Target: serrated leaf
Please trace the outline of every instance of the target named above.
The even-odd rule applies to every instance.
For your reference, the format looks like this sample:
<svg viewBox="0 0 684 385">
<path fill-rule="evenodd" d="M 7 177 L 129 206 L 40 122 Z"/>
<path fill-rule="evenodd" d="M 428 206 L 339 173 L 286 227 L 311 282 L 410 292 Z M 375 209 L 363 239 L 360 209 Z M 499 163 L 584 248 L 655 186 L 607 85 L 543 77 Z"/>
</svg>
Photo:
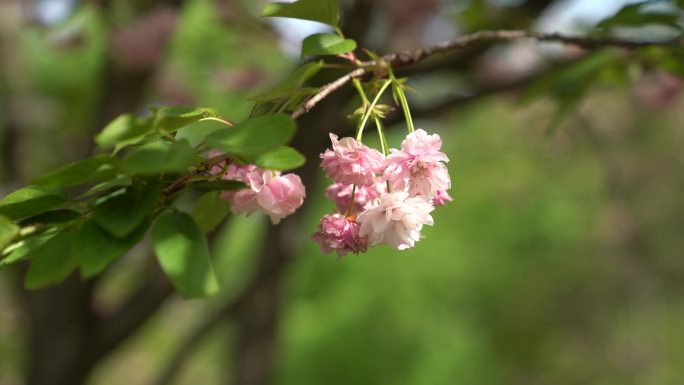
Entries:
<svg viewBox="0 0 684 385">
<path fill-rule="evenodd" d="M 357 45 L 355 41 L 351 39 L 346 39 L 336 34 L 324 33 L 320 33 L 309 36 L 305 38 L 302 44 L 302 48 L 301 57 L 321 55 L 336 55 L 350 52 L 355 50 Z"/>
<path fill-rule="evenodd" d="M 132 149 L 124 158 L 121 163 L 120 167 L 122 171 L 137 175 L 152 175 L 170 172 L 184 172 L 190 167 L 198 163 L 198 159 L 195 155 L 194 151 L 187 141 L 183 140 L 172 143 L 167 141 L 157 141 Z"/>
<path fill-rule="evenodd" d="M 206 241 L 201 230 L 192 218 L 188 214 L 177 212 L 167 212 L 159 216 L 153 225 L 152 230 L 153 248 L 162 268 L 176 288 L 184 297 L 189 298 L 205 297 L 218 291 L 218 283 L 213 271 Z"/>
<path fill-rule="evenodd" d="M 154 115 L 154 128 L 164 132 L 173 132 L 183 127 L 201 120 L 207 118 L 219 116 L 217 110 L 211 108 L 184 106 L 170 106 L 153 109 Z"/>
<path fill-rule="evenodd" d="M 267 4 L 262 11 L 262 17 L 283 17 L 300 19 L 320 22 L 334 27 L 338 27 L 340 16 L 340 8 L 338 0 L 300 0 L 293 3 L 278 2 Z"/>
<path fill-rule="evenodd" d="M 286 146 L 282 146 L 277 149 L 260 155 L 254 160 L 254 164 L 262 168 L 285 171 L 300 167 L 305 164 L 306 158 L 298 151 L 291 147 Z"/>
<path fill-rule="evenodd" d="M 192 217 L 203 231 L 206 232 L 213 230 L 216 226 L 222 222 L 224 218 L 230 213 L 230 207 L 227 201 L 223 199 L 221 199 L 219 191 L 212 191 L 205 194 L 198 200 L 193 209 L 192 213 Z"/>
<path fill-rule="evenodd" d="M 0 201 L 0 214 L 8 217 L 13 220 L 23 219 L 40 213 L 48 210 L 67 202 L 65 195 L 60 190 L 46 187 L 30 186 L 12 192 Z"/>
<path fill-rule="evenodd" d="M 254 157 L 277 148 L 289 142 L 292 138 L 296 130 L 295 121 L 288 116 L 281 114 L 270 115 L 262 116 L 250 119 L 233 127 L 217 131 L 207 136 L 206 141 L 209 146 L 228 154 L 249 157 Z"/>
<path fill-rule="evenodd" d="M 32 260 L 30 267 L 25 277 L 24 285 L 28 289 L 35 289 L 59 283 L 69 276 L 76 266 L 76 261 L 71 254 L 72 232 L 64 232 L 56 235 L 48 240 L 40 246 L 33 250 L 24 257 Z"/>
<path fill-rule="evenodd" d="M 110 123 L 96 136 L 95 140 L 98 145 L 103 148 L 111 148 L 116 146 L 121 147 L 127 144 L 131 144 L 141 139 L 152 130 L 152 119 L 148 118 L 140 119 L 130 114 L 126 114 L 118 117 Z"/>
<path fill-rule="evenodd" d="M 93 157 L 81 160 L 68 164 L 33 181 L 33 184 L 40 186 L 67 186 L 88 183 L 93 183 L 98 182 L 112 178 L 116 175 L 116 170 L 113 164 L 113 160 L 111 156 L 105 154 L 101 154 Z"/>
<path fill-rule="evenodd" d="M 81 271 L 81 275 L 85 278 L 93 277 L 101 272 L 113 261 L 127 252 L 142 239 L 146 231 L 146 226 L 140 226 L 127 236 L 123 238 L 114 238 L 94 222 L 94 220 L 88 220 L 74 232 L 74 236 L 71 248 L 71 254 L 75 257 Z"/>
<path fill-rule="evenodd" d="M 0 216 L 0 251 L 17 235 L 19 231 L 19 227 L 14 224 L 10 219 L 4 216 Z"/>
<path fill-rule="evenodd" d="M 241 189 L 246 188 L 245 184 L 241 182 L 228 180 L 214 180 L 212 181 L 198 181 L 190 183 L 188 187 L 201 191 L 227 191 Z"/>
<path fill-rule="evenodd" d="M 136 186 L 132 186 L 128 187 L 120 193 L 114 194 L 100 202 L 93 208 L 93 218 L 97 224 L 113 236 L 117 238 L 122 238 L 126 237 L 139 227 L 148 217 L 154 208 L 157 201 L 161 196 L 161 188 L 157 185 L 149 185 L 144 187 Z"/>
<path fill-rule="evenodd" d="M 262 103 L 287 97 L 291 97 L 292 93 L 300 89 L 306 81 L 312 77 L 322 69 L 325 62 L 321 61 L 310 62 L 303 65 L 294 71 L 285 79 L 279 82 L 268 91 L 248 99 L 258 103 Z"/>
</svg>

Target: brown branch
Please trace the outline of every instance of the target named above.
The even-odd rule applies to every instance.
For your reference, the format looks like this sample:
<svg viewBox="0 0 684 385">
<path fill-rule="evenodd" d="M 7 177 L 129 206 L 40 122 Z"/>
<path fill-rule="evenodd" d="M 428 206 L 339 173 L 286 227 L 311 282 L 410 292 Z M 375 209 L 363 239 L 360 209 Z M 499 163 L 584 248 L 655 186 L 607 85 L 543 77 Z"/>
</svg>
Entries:
<svg viewBox="0 0 684 385">
<path fill-rule="evenodd" d="M 569 67 L 581 59 L 581 58 L 566 61 L 542 68 L 520 77 L 478 87 L 472 92 L 467 94 L 455 95 L 447 97 L 431 105 L 412 107 L 411 111 L 413 118 L 427 118 L 441 115 L 450 111 L 457 106 L 462 106 L 482 99 L 490 96 L 508 92 L 517 91 L 558 70 Z M 388 116 L 385 122 L 388 125 L 396 124 L 404 119 L 403 115 L 397 112 L 395 112 Z"/>
<path fill-rule="evenodd" d="M 628 49 L 635 49 L 652 46 L 679 47 L 684 46 L 684 38 L 680 37 L 666 40 L 652 41 L 629 41 L 617 39 L 582 36 L 566 36 L 556 33 L 547 33 L 531 31 L 513 30 L 503 30 L 497 31 L 483 30 L 429 47 L 411 50 L 400 53 L 390 54 L 383 56 L 380 61 L 372 61 L 363 63 L 361 65 L 375 67 L 380 66 L 384 63 L 393 67 L 398 67 L 410 65 L 416 63 L 434 55 L 441 54 L 456 50 L 464 49 L 483 42 L 502 41 L 508 41 L 526 38 L 534 39 L 539 42 L 552 42 L 576 46 L 586 49 L 594 49 L 608 47 L 618 47 Z"/>
<path fill-rule="evenodd" d="M 405 67 L 422 61 L 432 56 L 468 48 L 485 42 L 506 41 L 528 38 L 541 42 L 552 42 L 576 46 L 586 49 L 594 49 L 608 47 L 616 47 L 628 49 L 637 49 L 651 46 L 672 47 L 684 47 L 684 37 L 677 37 L 672 39 L 656 41 L 627 41 L 618 39 L 583 36 L 566 36 L 555 33 L 547 33 L 531 31 L 513 30 L 483 30 L 428 47 L 420 48 L 399 53 L 393 53 L 382 56 L 380 60 L 376 60 L 357 63 L 359 68 L 324 86 L 314 95 L 308 99 L 296 110 L 290 115 L 295 119 L 308 112 L 318 103 L 353 79 L 362 76 L 376 70 L 381 70 L 389 66 L 393 68 Z"/>
<path fill-rule="evenodd" d="M 302 115 L 309 112 L 316 104 L 343 86 L 354 78 L 363 76 L 369 71 L 365 68 L 358 68 L 353 71 L 324 86 L 313 96 L 305 102 L 295 111 L 291 115 L 292 119 L 296 119 Z"/>
<path fill-rule="evenodd" d="M 192 177 L 200 175 L 213 167 L 222 163 L 230 159 L 232 156 L 224 154 L 206 160 L 199 165 L 195 170 L 181 177 L 175 181 L 170 185 L 163 190 L 163 196 L 168 197 L 179 191 L 183 189 L 192 178 Z"/>
</svg>

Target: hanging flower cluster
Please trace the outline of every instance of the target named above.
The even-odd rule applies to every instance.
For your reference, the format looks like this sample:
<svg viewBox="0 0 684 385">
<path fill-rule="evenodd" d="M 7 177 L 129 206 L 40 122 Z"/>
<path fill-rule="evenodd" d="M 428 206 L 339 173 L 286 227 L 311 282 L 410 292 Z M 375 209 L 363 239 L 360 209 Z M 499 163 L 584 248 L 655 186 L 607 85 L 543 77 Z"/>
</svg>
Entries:
<svg viewBox="0 0 684 385">
<path fill-rule="evenodd" d="M 391 149 L 387 156 L 353 138 L 338 139 L 334 134 L 330 134 L 332 148 L 321 154 L 321 166 L 335 183 L 326 188 L 326 196 L 334 202 L 338 211 L 322 218 L 312 239 L 319 244 L 324 254 L 334 250 L 339 257 L 351 253 L 365 252 L 370 245 L 386 244 L 398 250 L 411 249 L 421 237 L 421 230 L 424 225 L 434 225 L 430 214 L 436 207 L 452 200 L 447 191 L 450 187 L 450 179 L 445 163 L 449 161 L 446 155 L 441 151 L 441 140 L 438 134 L 429 135 L 422 128 L 408 134 L 399 149 Z"/>
<path fill-rule="evenodd" d="M 244 183 L 248 188 L 231 191 L 226 191 L 221 194 L 222 198 L 228 201 L 232 212 L 236 214 L 244 214 L 248 216 L 255 212 L 261 212 L 269 216 L 272 223 L 277 224 L 284 218 L 293 213 L 302 205 L 305 195 L 305 188 L 299 176 L 295 174 L 282 174 L 278 171 L 263 169 L 251 164 L 246 165 L 224 164 L 215 167 L 210 171 L 214 174 L 222 173 L 221 178 L 225 180 L 238 181 Z M 219 155 L 215 151 L 210 156 Z"/>
</svg>

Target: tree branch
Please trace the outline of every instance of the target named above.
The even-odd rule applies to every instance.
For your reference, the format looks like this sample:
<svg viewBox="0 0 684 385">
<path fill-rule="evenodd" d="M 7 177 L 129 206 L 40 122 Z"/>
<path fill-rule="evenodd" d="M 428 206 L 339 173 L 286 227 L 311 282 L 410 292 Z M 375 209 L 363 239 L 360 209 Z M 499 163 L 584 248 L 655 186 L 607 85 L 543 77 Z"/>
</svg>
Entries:
<svg viewBox="0 0 684 385">
<path fill-rule="evenodd" d="M 296 119 L 302 115 L 309 112 L 316 104 L 343 86 L 354 78 L 360 77 L 364 75 L 369 71 L 365 68 L 359 68 L 324 86 L 313 96 L 305 102 L 295 111 L 291 115 L 292 119 Z"/>
<path fill-rule="evenodd" d="M 195 170 L 188 174 L 181 177 L 175 181 L 170 185 L 163 190 L 163 195 L 166 197 L 170 196 L 179 191 L 183 189 L 192 178 L 192 177 L 200 175 L 205 172 L 209 170 L 213 167 L 231 159 L 230 155 L 223 154 L 208 159 L 202 162 Z"/>
<path fill-rule="evenodd" d="M 389 66 L 393 68 L 405 67 L 422 61 L 432 56 L 468 48 L 485 42 L 506 41 L 528 38 L 541 42 L 553 42 L 570 45 L 574 45 L 586 49 L 594 49 L 606 47 L 617 47 L 627 49 L 635 49 L 652 46 L 671 47 L 684 47 L 684 37 L 677 37 L 672 39 L 655 41 L 627 41 L 618 39 L 581 36 L 566 36 L 555 33 L 547 33 L 531 31 L 513 30 L 483 30 L 428 47 L 420 48 L 399 53 L 392 53 L 383 56 L 378 60 L 355 63 L 359 68 L 352 71 L 332 82 L 325 85 L 314 95 L 306 101 L 290 115 L 295 119 L 307 113 L 318 103 L 353 79 L 360 77 L 377 70 L 381 70 Z"/>
</svg>

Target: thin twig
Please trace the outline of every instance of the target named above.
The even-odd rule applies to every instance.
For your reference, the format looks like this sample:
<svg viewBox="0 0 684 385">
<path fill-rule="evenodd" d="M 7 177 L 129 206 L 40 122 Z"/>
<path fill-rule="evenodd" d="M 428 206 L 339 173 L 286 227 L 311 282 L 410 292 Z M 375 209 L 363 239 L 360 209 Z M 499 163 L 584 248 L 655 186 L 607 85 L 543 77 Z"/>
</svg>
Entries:
<svg viewBox="0 0 684 385">
<path fill-rule="evenodd" d="M 360 77 L 364 75 L 369 71 L 365 68 L 358 68 L 330 83 L 324 86 L 313 96 L 306 101 L 296 110 L 290 115 L 294 120 L 307 113 L 319 102 L 335 91 L 343 86 L 354 78 Z"/>
<path fill-rule="evenodd" d="M 199 175 L 205 172 L 215 166 L 230 159 L 232 156 L 224 154 L 206 160 L 199 165 L 193 172 L 189 173 L 178 179 L 166 188 L 164 189 L 163 194 L 166 198 L 170 196 L 184 188 L 187 183 L 189 182 L 192 177 Z"/>
<path fill-rule="evenodd" d="M 399 53 L 393 53 L 382 56 L 380 60 L 367 61 L 358 63 L 359 68 L 324 86 L 314 95 L 302 104 L 291 116 L 295 119 L 308 112 L 318 103 L 353 79 L 363 76 L 375 70 L 387 67 L 395 68 L 407 66 L 420 62 L 432 56 L 466 48 L 485 42 L 500 41 L 508 41 L 526 38 L 534 39 L 539 42 L 553 42 L 581 47 L 587 49 L 591 49 L 607 47 L 618 47 L 628 49 L 637 49 L 651 46 L 672 47 L 684 47 L 684 37 L 677 37 L 672 39 L 655 41 L 627 41 L 618 39 L 581 36 L 566 36 L 555 33 L 547 33 L 517 30 L 503 30 L 497 31 L 483 30 L 432 46 L 410 50 Z"/>
</svg>

